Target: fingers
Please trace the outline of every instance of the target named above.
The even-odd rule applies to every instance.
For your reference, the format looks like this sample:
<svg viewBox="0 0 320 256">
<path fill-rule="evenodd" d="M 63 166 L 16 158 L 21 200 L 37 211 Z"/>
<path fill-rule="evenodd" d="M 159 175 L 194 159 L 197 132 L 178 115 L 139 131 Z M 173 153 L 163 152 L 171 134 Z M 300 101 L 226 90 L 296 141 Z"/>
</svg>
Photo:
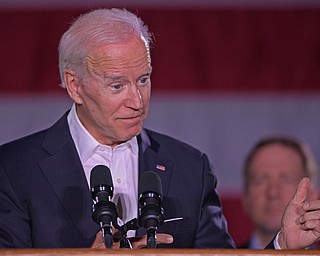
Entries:
<svg viewBox="0 0 320 256">
<path fill-rule="evenodd" d="M 316 201 L 312 202 L 304 203 L 309 207 L 304 207 L 307 208 L 305 213 L 299 218 L 299 222 L 302 224 L 304 229 L 311 229 L 318 228 L 320 232 L 320 203 L 319 201 Z"/>
<path fill-rule="evenodd" d="M 304 177 L 300 182 L 298 186 L 298 188 L 291 202 L 295 204 L 302 204 L 307 199 L 309 191 L 310 191 L 310 179 L 306 177 Z"/>
<path fill-rule="evenodd" d="M 146 236 L 130 238 L 131 243 L 133 248 L 136 249 L 146 248 L 147 246 L 147 236 L 145 235 Z M 171 235 L 162 233 L 158 233 L 160 234 L 157 234 L 157 244 L 169 244 L 173 242 L 173 238 Z"/>
<path fill-rule="evenodd" d="M 145 248 L 147 247 L 147 235 L 140 237 L 133 237 L 129 239 L 132 245 L 133 250 L 134 249 L 138 249 Z M 91 248 L 100 249 L 105 249 L 105 246 L 101 231 L 100 230 L 97 234 L 93 244 L 92 244 Z M 160 234 L 157 234 L 157 244 L 169 244 L 173 242 L 173 238 L 171 235 L 162 233 L 158 233 Z M 114 242 L 112 248 L 118 248 L 120 247 L 120 243 L 118 242 Z"/>
<path fill-rule="evenodd" d="M 305 230 L 311 230 L 311 229 L 318 232 L 319 234 L 320 232 L 320 220 L 310 220 L 308 221 L 303 223 L 302 228 Z"/>
<path fill-rule="evenodd" d="M 138 249 L 145 248 L 147 245 L 147 240 L 146 236 L 142 236 L 144 237 L 136 237 L 130 238 L 130 241 L 132 245 L 133 250 L 134 249 Z"/>
<path fill-rule="evenodd" d="M 95 239 L 91 247 L 91 248 L 96 249 L 106 249 L 102 233 L 100 230 L 96 235 Z M 112 246 L 113 249 L 116 249 L 120 247 L 120 243 L 118 242 L 114 242 Z"/>
<path fill-rule="evenodd" d="M 96 237 L 91 247 L 91 248 L 98 249 L 104 249 L 105 247 L 102 235 L 102 233 L 100 230 L 96 235 Z"/>
<path fill-rule="evenodd" d="M 160 233 L 162 234 L 158 234 L 157 237 L 157 244 L 171 244 L 173 241 L 173 237 L 171 235 L 167 234 L 166 234 Z"/>
<path fill-rule="evenodd" d="M 320 200 L 315 200 L 311 201 L 307 201 L 303 204 L 303 208 L 304 210 L 309 212 L 310 211 L 315 211 L 320 210 Z"/>
</svg>

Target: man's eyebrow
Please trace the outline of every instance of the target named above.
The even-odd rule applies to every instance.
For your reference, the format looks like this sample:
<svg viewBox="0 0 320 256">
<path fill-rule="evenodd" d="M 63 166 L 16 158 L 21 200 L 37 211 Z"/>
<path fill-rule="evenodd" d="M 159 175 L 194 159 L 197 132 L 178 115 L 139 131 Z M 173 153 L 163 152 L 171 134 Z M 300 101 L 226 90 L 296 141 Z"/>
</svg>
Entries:
<svg viewBox="0 0 320 256">
<path fill-rule="evenodd" d="M 120 80 L 124 79 L 126 77 L 124 76 L 115 75 L 109 74 L 108 74 L 104 75 L 104 77 L 105 79 L 109 79 L 113 81 Z"/>
<path fill-rule="evenodd" d="M 109 79 L 113 81 L 121 80 L 126 79 L 126 76 L 117 75 L 111 74 L 105 74 L 104 77 L 104 79 Z M 139 77 L 147 76 L 150 76 L 151 75 L 151 71 L 153 70 L 149 70 L 147 71 Z"/>
<path fill-rule="evenodd" d="M 148 71 L 146 72 L 139 77 L 150 76 L 151 75 L 151 71 Z"/>
</svg>

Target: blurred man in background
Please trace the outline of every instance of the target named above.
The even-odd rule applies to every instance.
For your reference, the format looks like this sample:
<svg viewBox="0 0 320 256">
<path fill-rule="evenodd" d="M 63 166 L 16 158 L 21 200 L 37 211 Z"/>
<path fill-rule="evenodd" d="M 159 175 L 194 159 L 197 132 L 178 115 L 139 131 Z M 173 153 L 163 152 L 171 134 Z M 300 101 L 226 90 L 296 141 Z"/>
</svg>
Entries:
<svg viewBox="0 0 320 256">
<path fill-rule="evenodd" d="M 244 164 L 244 193 L 243 202 L 244 210 L 252 222 L 254 229 L 248 242 L 240 247 L 244 248 L 261 249 L 265 247 L 281 228 L 281 219 L 287 205 L 293 196 L 302 177 L 308 176 L 311 180 L 311 188 L 310 199 L 317 199 L 317 165 L 310 149 L 304 144 L 293 138 L 285 137 L 267 137 L 259 141 L 248 154 Z"/>
</svg>

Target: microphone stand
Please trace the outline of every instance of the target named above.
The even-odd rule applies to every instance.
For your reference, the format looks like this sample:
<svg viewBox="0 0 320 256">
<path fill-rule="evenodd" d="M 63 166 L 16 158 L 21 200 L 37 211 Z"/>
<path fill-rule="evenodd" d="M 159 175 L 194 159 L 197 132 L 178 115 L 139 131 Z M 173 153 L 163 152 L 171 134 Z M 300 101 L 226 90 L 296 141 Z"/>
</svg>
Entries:
<svg viewBox="0 0 320 256">
<path fill-rule="evenodd" d="M 132 249 L 132 245 L 130 241 L 127 236 L 127 232 L 130 230 L 136 230 L 139 228 L 138 221 L 136 218 L 134 218 L 120 227 L 119 228 L 117 232 L 116 232 L 114 236 L 119 239 L 120 239 L 120 248 L 125 248 Z"/>
<path fill-rule="evenodd" d="M 111 234 L 110 233 L 110 227 L 105 226 L 101 228 L 104 242 L 105 246 L 105 248 L 111 248 L 113 244 L 113 238 Z"/>
<path fill-rule="evenodd" d="M 163 223 L 164 219 L 164 213 L 163 209 L 160 205 L 154 204 L 145 204 L 140 208 L 139 221 L 139 225 L 145 227 L 147 235 L 147 248 L 157 248 L 157 241 L 156 232 L 158 227 Z"/>
<path fill-rule="evenodd" d="M 120 242 L 120 248 L 125 248 L 132 249 L 132 245 L 130 241 L 125 234 L 121 239 Z"/>
<path fill-rule="evenodd" d="M 117 213 L 116 208 L 114 203 L 105 201 L 100 201 L 93 205 L 93 210 L 94 208 L 93 214 L 92 216 L 94 221 L 99 224 L 102 232 L 104 243 L 106 248 L 111 248 L 113 244 L 112 228 L 112 224 L 117 222 L 114 221 L 117 219 Z"/>
<path fill-rule="evenodd" d="M 151 228 L 148 230 L 147 231 L 147 248 L 156 248 L 157 246 L 156 230 L 157 229 Z"/>
</svg>

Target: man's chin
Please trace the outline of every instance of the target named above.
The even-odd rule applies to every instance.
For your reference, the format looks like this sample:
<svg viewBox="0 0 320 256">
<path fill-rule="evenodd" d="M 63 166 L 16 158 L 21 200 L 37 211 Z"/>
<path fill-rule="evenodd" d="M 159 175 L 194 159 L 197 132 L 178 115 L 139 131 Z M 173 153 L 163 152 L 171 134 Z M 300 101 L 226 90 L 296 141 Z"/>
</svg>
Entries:
<svg viewBox="0 0 320 256">
<path fill-rule="evenodd" d="M 141 128 L 139 129 L 134 130 L 129 133 L 126 133 L 128 134 L 122 136 L 123 139 L 121 140 L 124 142 L 130 140 L 134 137 L 139 135 L 141 132 Z"/>
</svg>

